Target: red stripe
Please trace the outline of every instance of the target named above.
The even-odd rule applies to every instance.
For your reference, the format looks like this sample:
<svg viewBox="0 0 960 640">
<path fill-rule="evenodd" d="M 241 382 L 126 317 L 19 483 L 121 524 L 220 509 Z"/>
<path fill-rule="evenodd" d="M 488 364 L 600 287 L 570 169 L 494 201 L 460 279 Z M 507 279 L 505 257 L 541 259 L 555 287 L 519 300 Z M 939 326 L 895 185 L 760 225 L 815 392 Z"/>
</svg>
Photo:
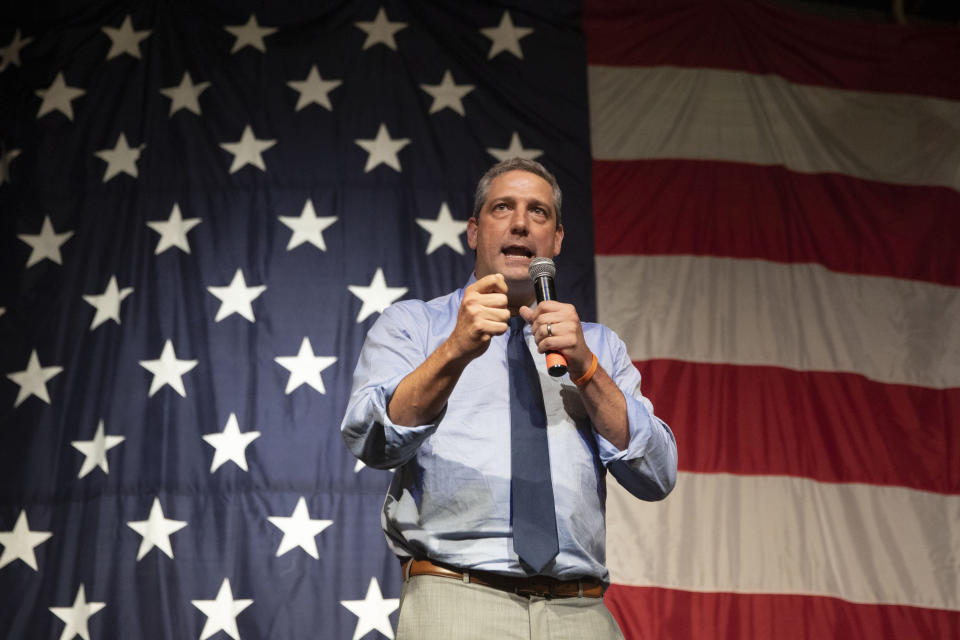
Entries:
<svg viewBox="0 0 960 640">
<path fill-rule="evenodd" d="M 960 286 L 960 252 L 956 246 L 960 233 L 960 193 L 947 188 L 894 185 L 832 174 L 800 174 L 778 167 L 691 160 L 639 160 L 631 161 L 593 161 L 593 201 L 596 250 L 598 254 L 685 254 L 764 259 L 781 262 L 816 262 L 836 271 L 914 279 Z"/>
<path fill-rule="evenodd" d="M 759 2 L 711 0 L 667 0 L 638 3 L 630 0 L 592 0 L 585 3 L 584 23 L 589 64 L 623 66 L 671 66 L 736 70 L 760 74 L 776 74 L 794 82 L 845 89 L 917 94 L 960 100 L 956 61 L 960 59 L 960 33 L 952 26 L 926 27 L 838 22 Z"/>
<path fill-rule="evenodd" d="M 628 640 L 716 640 L 732 638 L 772 638 L 778 640 L 809 640 L 813 638 L 868 638 L 872 640 L 901 640 L 905 638 L 922 638 L 926 640 L 954 640 L 960 636 L 960 612 L 904 606 L 855 604 L 833 598 L 810 596 L 715 593 L 701 593 L 659 588 L 612 585 L 604 599 Z"/>
<path fill-rule="evenodd" d="M 699 472 L 797 476 L 827 482 L 851 482 L 898 486 L 950 494 L 960 493 L 960 429 L 955 421 L 960 414 L 960 388 L 941 390 L 873 382 L 856 374 L 794 371 L 772 367 L 693 363 L 673 360 L 653 360 L 635 363 L 643 378 L 644 393 L 653 401 L 656 412 L 674 431 L 678 444 L 681 470 Z"/>
</svg>

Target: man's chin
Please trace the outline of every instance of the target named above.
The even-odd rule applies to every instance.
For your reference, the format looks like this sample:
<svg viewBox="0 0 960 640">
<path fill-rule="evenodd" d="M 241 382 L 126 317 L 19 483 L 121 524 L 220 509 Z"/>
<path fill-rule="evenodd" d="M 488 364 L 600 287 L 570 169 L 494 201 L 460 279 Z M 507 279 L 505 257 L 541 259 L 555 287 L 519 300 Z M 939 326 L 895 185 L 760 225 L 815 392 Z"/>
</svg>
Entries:
<svg viewBox="0 0 960 640">
<path fill-rule="evenodd" d="M 507 280 L 529 280 L 529 265 L 532 259 L 527 257 L 519 257 L 507 256 L 503 261 L 501 267 L 501 272 Z"/>
<path fill-rule="evenodd" d="M 532 286 L 532 282 L 529 277 L 529 272 L 527 268 L 509 268 L 499 272 L 503 275 L 506 282 L 511 288 L 515 287 Z"/>
</svg>

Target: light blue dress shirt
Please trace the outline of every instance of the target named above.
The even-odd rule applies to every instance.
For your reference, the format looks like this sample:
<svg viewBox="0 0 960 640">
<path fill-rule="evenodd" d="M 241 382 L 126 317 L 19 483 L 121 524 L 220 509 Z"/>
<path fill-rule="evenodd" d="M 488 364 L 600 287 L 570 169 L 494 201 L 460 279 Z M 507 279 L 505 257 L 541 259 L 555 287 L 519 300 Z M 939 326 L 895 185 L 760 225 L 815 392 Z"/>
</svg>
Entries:
<svg viewBox="0 0 960 640">
<path fill-rule="evenodd" d="M 341 428 L 347 447 L 370 467 L 396 469 L 384 503 L 382 522 L 389 547 L 401 558 L 419 557 L 456 567 L 518 576 L 527 575 L 513 549 L 510 506 L 511 451 L 507 353 L 508 334 L 494 337 L 487 351 L 466 366 L 444 409 L 433 423 L 411 427 L 394 425 L 386 414 L 389 401 L 399 383 L 449 337 L 455 326 L 463 288 L 450 294 L 427 302 L 416 300 L 398 302 L 385 310 L 369 331 L 356 368 L 350 401 Z M 547 416 L 551 480 L 553 484 L 560 552 L 540 573 L 562 579 L 590 577 L 609 583 L 605 560 L 605 482 L 607 470 L 631 493 L 644 500 L 660 500 L 670 492 L 676 482 L 677 450 L 672 431 L 654 415 L 652 405 L 640 392 L 640 377 L 617 334 L 600 324 L 583 323 L 585 341 L 626 397 L 631 442 L 626 450 L 620 451 L 593 429 L 579 392 L 568 376 L 553 378 L 546 372 L 545 355 L 538 353 L 528 324 L 524 335 L 538 368 Z"/>
</svg>

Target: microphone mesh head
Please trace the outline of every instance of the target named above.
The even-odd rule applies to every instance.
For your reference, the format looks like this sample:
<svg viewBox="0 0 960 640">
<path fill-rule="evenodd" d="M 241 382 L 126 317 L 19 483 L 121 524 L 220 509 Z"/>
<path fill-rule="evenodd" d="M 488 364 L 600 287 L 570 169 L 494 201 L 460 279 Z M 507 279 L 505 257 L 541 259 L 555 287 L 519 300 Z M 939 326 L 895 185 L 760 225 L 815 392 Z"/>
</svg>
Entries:
<svg viewBox="0 0 960 640">
<path fill-rule="evenodd" d="M 530 263 L 528 272 L 530 279 L 535 281 L 538 277 L 545 276 L 554 277 L 556 273 L 556 268 L 552 259 L 545 257 L 535 257 Z"/>
</svg>

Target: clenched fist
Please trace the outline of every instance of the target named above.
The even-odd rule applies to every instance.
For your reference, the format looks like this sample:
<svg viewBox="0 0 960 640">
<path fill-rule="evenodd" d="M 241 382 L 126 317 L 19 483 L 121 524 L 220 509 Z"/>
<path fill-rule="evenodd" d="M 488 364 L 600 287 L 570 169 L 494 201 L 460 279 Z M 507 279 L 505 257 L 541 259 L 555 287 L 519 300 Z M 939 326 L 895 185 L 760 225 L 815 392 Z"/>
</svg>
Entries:
<svg viewBox="0 0 960 640">
<path fill-rule="evenodd" d="M 453 357 L 471 360 L 483 354 L 489 346 L 492 337 L 503 334 L 508 330 L 510 315 L 507 293 L 508 287 L 502 274 L 497 273 L 485 276 L 466 288 L 458 313 L 456 325 L 448 341 Z"/>
</svg>

